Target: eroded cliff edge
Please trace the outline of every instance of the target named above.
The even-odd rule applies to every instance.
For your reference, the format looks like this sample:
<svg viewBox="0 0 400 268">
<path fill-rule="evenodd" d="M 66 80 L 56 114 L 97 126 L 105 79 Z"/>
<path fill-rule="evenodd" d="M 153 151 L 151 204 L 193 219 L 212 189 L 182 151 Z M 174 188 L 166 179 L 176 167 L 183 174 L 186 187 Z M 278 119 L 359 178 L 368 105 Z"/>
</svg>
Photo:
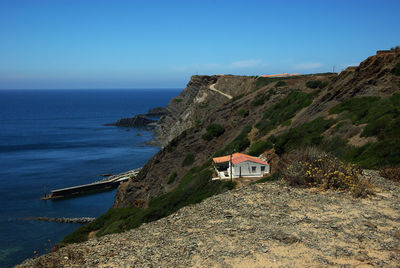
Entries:
<svg viewBox="0 0 400 268">
<path fill-rule="evenodd" d="M 270 141 L 272 137 L 285 137 L 295 130 L 302 129 L 315 121 L 324 123 L 320 133 L 309 141 L 303 141 L 314 146 L 322 140 L 328 141 L 331 147 L 350 146 L 364 150 L 370 144 L 378 144 L 379 139 L 373 135 L 363 137 L 363 131 L 366 125 L 358 122 L 354 122 L 346 116 L 346 110 L 340 114 L 331 114 L 330 110 L 336 105 L 355 98 L 370 97 L 375 100 L 380 98 L 384 100 L 400 92 L 400 77 L 394 73 L 400 62 L 399 51 L 387 54 L 371 56 L 357 66 L 344 70 L 340 74 L 330 73 L 278 78 L 267 78 L 244 76 L 193 76 L 187 86 L 180 95 L 172 99 L 167 108 L 167 113 L 159 122 L 156 130 L 158 139 L 164 146 L 145 166 L 135 179 L 120 186 L 115 197 L 114 207 L 130 206 L 138 200 L 148 201 L 174 189 L 187 172 L 195 167 L 201 166 L 217 152 L 223 150 L 238 138 L 247 125 L 250 131 L 245 134 L 248 144 L 240 149 L 247 153 L 257 143 Z M 209 141 L 202 139 L 208 125 L 215 123 L 224 126 L 224 134 Z M 288 148 L 291 141 L 282 140 L 273 147 L 283 154 L 282 143 Z M 215 88 L 234 97 L 230 99 L 209 89 L 215 83 Z M 193 156 L 193 161 L 188 165 L 182 164 L 187 156 Z M 176 173 L 176 179 L 169 183 L 169 177 Z M 336 138 L 338 145 L 334 145 Z"/>
</svg>

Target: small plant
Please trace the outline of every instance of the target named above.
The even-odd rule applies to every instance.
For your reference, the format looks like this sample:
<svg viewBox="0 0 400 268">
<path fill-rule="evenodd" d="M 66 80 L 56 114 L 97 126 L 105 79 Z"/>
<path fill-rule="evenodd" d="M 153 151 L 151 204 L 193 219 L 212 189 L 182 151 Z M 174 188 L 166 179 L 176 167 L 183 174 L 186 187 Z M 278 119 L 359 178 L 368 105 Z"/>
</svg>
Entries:
<svg viewBox="0 0 400 268">
<path fill-rule="evenodd" d="M 200 109 L 204 109 L 208 107 L 210 105 L 207 103 L 203 103 L 205 104 L 200 104 L 199 107 Z"/>
<path fill-rule="evenodd" d="M 183 100 L 184 99 L 177 98 L 173 100 L 177 103 L 181 103 Z"/>
<path fill-rule="evenodd" d="M 219 137 L 221 135 L 225 132 L 225 128 L 221 125 L 213 123 L 214 124 L 210 124 L 206 129 L 207 132 L 202 136 L 203 139 L 209 141 L 215 137 Z"/>
<path fill-rule="evenodd" d="M 291 185 L 306 187 L 319 187 L 323 189 L 327 189 L 346 190 L 351 192 L 354 197 L 365 197 L 370 194 L 373 194 L 372 186 L 368 181 L 361 177 L 361 168 L 357 165 L 345 163 L 329 154 L 326 153 L 316 148 L 309 148 L 293 151 L 284 157 L 286 165 L 282 171 L 285 180 Z"/>
<path fill-rule="evenodd" d="M 168 179 L 167 185 L 168 184 L 170 184 L 174 182 L 177 177 L 177 172 L 175 171 L 173 171 L 170 175 Z"/>
<path fill-rule="evenodd" d="M 400 76 L 400 63 L 396 63 L 398 64 L 393 68 L 392 73 L 393 74 L 397 76 Z"/>
<path fill-rule="evenodd" d="M 327 82 L 323 82 L 319 80 L 309 80 L 311 81 L 307 81 L 306 84 L 307 87 L 313 89 L 319 88 L 321 89 L 325 87 L 328 83 Z"/>
<path fill-rule="evenodd" d="M 240 116 L 247 116 L 249 114 L 248 110 L 247 110 L 243 108 L 242 108 L 238 110 L 237 115 Z"/>
<path fill-rule="evenodd" d="M 230 100 L 233 102 L 238 100 L 245 96 L 245 94 L 241 94 L 236 96 L 235 96 Z"/>
<path fill-rule="evenodd" d="M 265 102 L 266 101 L 269 99 L 269 96 L 259 95 L 252 101 L 251 105 L 252 103 L 252 106 L 256 107 L 257 106 L 263 105 Z"/>
<path fill-rule="evenodd" d="M 279 87 L 286 86 L 286 82 L 281 80 L 279 81 L 275 84 L 275 87 Z"/>
<path fill-rule="evenodd" d="M 192 165 L 195 159 L 195 156 L 192 154 L 187 154 L 185 158 L 182 163 L 182 167 Z"/>
<path fill-rule="evenodd" d="M 249 150 L 249 154 L 253 156 L 258 156 L 264 152 L 265 150 L 270 149 L 274 146 L 273 145 L 270 141 L 264 141 L 261 140 L 257 141 L 251 145 Z"/>
</svg>

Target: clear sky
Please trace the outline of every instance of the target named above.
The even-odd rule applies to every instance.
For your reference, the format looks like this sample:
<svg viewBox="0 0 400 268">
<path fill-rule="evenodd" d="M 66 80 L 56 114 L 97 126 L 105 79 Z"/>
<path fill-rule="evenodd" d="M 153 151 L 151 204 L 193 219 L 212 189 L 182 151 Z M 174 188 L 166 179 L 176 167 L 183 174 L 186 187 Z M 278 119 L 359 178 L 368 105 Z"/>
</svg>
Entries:
<svg viewBox="0 0 400 268">
<path fill-rule="evenodd" d="M 182 1 L 126 0 L 0 0 L 0 89 L 39 88 L 183 88 L 192 74 L 233 74 L 256 75 L 289 72 L 309 73 L 332 71 L 334 64 L 337 71 L 360 62 L 380 49 L 387 49 L 400 44 L 400 0 L 380 0 L 260 1 L 186 0 Z"/>
</svg>

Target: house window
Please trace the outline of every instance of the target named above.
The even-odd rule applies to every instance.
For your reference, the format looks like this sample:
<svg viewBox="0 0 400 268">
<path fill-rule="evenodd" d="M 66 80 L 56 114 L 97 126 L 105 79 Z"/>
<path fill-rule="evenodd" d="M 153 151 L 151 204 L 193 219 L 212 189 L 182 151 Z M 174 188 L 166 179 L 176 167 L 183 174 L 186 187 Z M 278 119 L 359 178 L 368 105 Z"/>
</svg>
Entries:
<svg viewBox="0 0 400 268">
<path fill-rule="evenodd" d="M 252 167 L 252 173 L 255 173 L 256 171 L 256 166 L 252 166 L 251 169 Z"/>
<path fill-rule="evenodd" d="M 265 170 L 265 166 L 261 166 L 261 172 L 264 172 Z"/>
</svg>

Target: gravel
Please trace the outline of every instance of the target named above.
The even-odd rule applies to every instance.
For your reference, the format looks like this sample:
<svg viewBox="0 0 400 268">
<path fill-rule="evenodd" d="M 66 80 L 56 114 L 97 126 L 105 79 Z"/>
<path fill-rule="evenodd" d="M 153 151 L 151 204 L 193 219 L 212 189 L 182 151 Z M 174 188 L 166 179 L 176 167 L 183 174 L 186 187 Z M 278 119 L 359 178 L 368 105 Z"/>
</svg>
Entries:
<svg viewBox="0 0 400 268">
<path fill-rule="evenodd" d="M 18 267 L 208 267 L 212 266 L 223 267 L 304 267 L 339 266 L 343 267 L 370 266 L 400 267 L 400 224 L 399 185 L 380 177 L 376 171 L 365 171 L 365 175 L 376 185 L 376 195 L 361 199 L 353 198 L 350 193 L 335 191 L 324 191 L 315 188 L 307 189 L 289 187 L 280 182 L 272 182 L 248 186 L 212 197 L 199 204 L 188 206 L 169 216 L 160 220 L 145 224 L 136 229 L 125 232 L 92 239 L 86 242 L 67 246 L 48 254 L 27 260 Z"/>
</svg>

